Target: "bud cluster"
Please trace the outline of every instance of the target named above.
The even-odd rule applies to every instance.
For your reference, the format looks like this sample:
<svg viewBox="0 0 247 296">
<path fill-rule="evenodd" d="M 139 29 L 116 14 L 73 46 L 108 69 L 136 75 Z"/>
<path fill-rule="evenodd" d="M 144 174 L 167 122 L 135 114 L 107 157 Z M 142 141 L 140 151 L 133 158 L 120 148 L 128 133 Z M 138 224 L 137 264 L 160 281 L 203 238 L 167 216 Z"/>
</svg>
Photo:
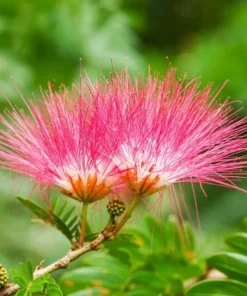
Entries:
<svg viewBox="0 0 247 296">
<path fill-rule="evenodd" d="M 0 264 L 0 288 L 1 288 L 7 283 L 8 279 L 8 274 L 6 269 Z"/>
<path fill-rule="evenodd" d="M 115 197 L 108 202 L 107 206 L 107 210 L 110 216 L 113 217 L 121 216 L 125 210 L 125 205 L 122 199 Z"/>
</svg>

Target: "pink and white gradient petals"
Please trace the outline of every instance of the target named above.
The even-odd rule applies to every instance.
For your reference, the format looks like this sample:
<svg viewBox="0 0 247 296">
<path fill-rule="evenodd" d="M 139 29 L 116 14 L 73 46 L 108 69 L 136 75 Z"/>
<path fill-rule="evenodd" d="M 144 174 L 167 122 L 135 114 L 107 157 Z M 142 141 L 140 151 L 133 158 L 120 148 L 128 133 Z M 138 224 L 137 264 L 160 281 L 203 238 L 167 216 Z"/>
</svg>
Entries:
<svg viewBox="0 0 247 296">
<path fill-rule="evenodd" d="M 172 69 L 161 79 L 149 75 L 146 81 L 140 77 L 131 80 L 127 70 L 112 76 L 110 82 L 105 80 L 105 87 L 97 89 L 97 98 L 95 102 L 96 108 L 104 110 L 99 120 L 107 123 L 108 132 L 119 139 L 119 145 L 112 159 L 120 169 L 124 181 L 130 189 L 138 194 L 147 195 L 160 190 L 174 183 L 191 182 L 206 183 L 240 189 L 234 182 L 246 176 L 247 158 L 246 152 L 247 146 L 247 118 L 239 119 L 237 113 L 227 101 L 222 104 L 216 101 L 216 98 L 212 96 L 210 86 L 199 91 L 199 79 L 195 79 L 187 84 L 184 79 L 180 80 L 176 79 L 176 71 Z M 153 185 L 144 194 L 143 187 L 145 182 L 153 180 Z"/>
<path fill-rule="evenodd" d="M 83 98 L 81 93 L 75 96 L 70 96 L 66 89 L 63 93 L 53 93 L 43 94 L 43 101 L 27 102 L 30 115 L 26 115 L 22 110 L 15 109 L 6 113 L 6 119 L 1 115 L 1 121 L 5 128 L 0 130 L 0 165 L 5 168 L 24 174 L 34 179 L 44 186 L 51 185 L 57 186 L 67 195 L 80 201 L 93 202 L 106 196 L 118 185 L 119 178 L 116 174 L 117 169 L 114 163 L 106 156 L 113 152 L 111 143 L 103 125 L 93 119 L 90 115 L 92 107 L 87 98 Z"/>
</svg>

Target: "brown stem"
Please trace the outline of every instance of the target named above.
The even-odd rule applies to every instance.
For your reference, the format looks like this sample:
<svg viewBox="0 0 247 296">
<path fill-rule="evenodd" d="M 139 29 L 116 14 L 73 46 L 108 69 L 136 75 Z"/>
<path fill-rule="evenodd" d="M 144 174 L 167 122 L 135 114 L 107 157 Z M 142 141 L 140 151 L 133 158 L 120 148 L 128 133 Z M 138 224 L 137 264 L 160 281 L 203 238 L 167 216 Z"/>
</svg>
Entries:
<svg viewBox="0 0 247 296">
<path fill-rule="evenodd" d="M 95 250 L 99 247 L 98 246 L 110 237 L 112 233 L 108 231 L 111 228 L 107 228 L 106 230 L 99 234 L 99 236 L 93 241 L 84 246 L 79 249 L 73 251 L 69 251 L 64 257 L 60 259 L 46 267 L 42 268 L 36 270 L 33 275 L 34 279 L 35 279 L 42 276 L 46 274 L 49 274 L 59 269 L 63 269 L 67 267 L 69 263 L 75 260 L 84 254 L 90 251 Z M 0 295 L 5 296 L 9 296 L 17 292 L 18 291 L 20 287 L 16 284 L 11 284 L 2 290 Z"/>
</svg>

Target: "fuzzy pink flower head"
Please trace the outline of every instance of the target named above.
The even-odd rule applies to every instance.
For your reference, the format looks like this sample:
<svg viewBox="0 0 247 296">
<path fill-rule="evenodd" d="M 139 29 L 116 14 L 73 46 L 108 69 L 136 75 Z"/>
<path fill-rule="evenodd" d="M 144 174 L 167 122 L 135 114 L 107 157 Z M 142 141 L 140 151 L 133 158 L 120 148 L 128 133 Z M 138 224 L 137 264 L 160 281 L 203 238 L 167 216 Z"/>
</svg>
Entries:
<svg viewBox="0 0 247 296">
<path fill-rule="evenodd" d="M 122 179 L 131 191 L 142 196 L 150 195 L 161 190 L 166 187 L 175 183 L 192 182 L 212 184 L 240 189 L 234 182 L 245 176 L 244 170 L 247 165 L 247 155 L 241 152 L 246 152 L 247 146 L 247 119 L 238 119 L 229 102 L 219 103 L 211 94 L 209 85 L 204 90 L 199 90 L 199 80 L 195 79 L 186 85 L 184 80 L 176 80 L 176 70 L 172 69 L 162 79 L 152 78 L 150 74 L 146 82 L 139 77 L 133 83 L 126 71 L 111 78 L 110 82 L 105 82 L 106 86 L 98 96 L 96 104 L 100 108 L 105 110 L 105 117 L 101 118 L 102 122 L 107 121 L 109 132 L 120 139 L 117 151 L 112 159 L 119 168 Z"/>
<path fill-rule="evenodd" d="M 132 82 L 127 72 L 118 73 L 93 84 L 86 79 L 82 81 L 86 88 L 74 89 L 71 96 L 66 89 L 61 93 L 44 93 L 42 101 L 26 102 L 30 115 L 21 110 L 14 109 L 7 113 L 7 118 L 1 117 L 1 121 L 5 128 L 0 131 L 0 165 L 8 169 L 25 174 L 45 185 L 54 185 L 59 187 L 63 193 L 77 200 L 91 202 L 101 199 L 117 189 L 125 190 L 122 184 L 134 193 L 144 197 L 160 191 L 168 186 L 172 187 L 174 183 L 193 182 L 212 184 L 240 189 L 234 182 L 247 174 L 243 171 L 247 164 L 246 150 L 247 144 L 246 136 L 247 126 L 247 118 L 239 119 L 228 101 L 220 105 L 211 94 L 209 86 L 199 91 L 199 80 L 196 79 L 187 84 L 182 80 L 177 80 L 175 70 L 171 69 L 162 80 L 149 75 L 147 81 L 138 78 Z"/>
<path fill-rule="evenodd" d="M 26 105 L 29 111 L 29 116 L 22 110 L 18 110 L 14 108 L 11 112 L 6 112 L 6 118 L 1 117 L 1 121 L 5 128 L 0 131 L 0 165 L 5 168 L 27 175 L 36 180 L 43 185 L 54 185 L 60 188 L 63 193 L 77 200 L 87 202 L 93 202 L 103 198 L 109 194 L 117 185 L 118 181 L 116 165 L 107 156 L 113 153 L 114 139 L 107 134 L 104 126 L 94 119 L 90 114 L 93 113 L 92 106 L 86 95 L 79 94 L 74 86 L 73 96 L 69 95 L 68 90 L 63 90 L 63 92 L 58 94 L 51 91 L 47 94 L 43 94 L 42 101 L 27 102 Z"/>
</svg>

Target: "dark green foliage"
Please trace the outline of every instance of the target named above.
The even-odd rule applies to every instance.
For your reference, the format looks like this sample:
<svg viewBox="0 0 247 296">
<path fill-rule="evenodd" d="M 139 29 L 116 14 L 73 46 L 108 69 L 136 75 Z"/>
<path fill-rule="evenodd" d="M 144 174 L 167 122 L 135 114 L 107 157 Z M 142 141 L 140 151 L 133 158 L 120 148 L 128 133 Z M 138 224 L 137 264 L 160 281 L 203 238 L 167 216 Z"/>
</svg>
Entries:
<svg viewBox="0 0 247 296">
<path fill-rule="evenodd" d="M 179 224 L 174 216 L 170 216 L 163 228 L 164 232 L 160 232 L 161 226 L 152 216 L 147 216 L 141 231 L 137 228 L 133 228 L 129 231 L 118 235 L 115 240 L 104 242 L 104 251 L 92 252 L 85 255 L 81 258 L 81 265 L 69 270 L 62 275 L 59 281 L 64 295 L 72 296 L 91 295 L 142 296 L 215 296 L 247 296 L 247 257 L 245 253 L 244 242 L 246 237 L 245 233 L 239 233 L 227 237 L 226 243 L 233 248 L 236 252 L 220 252 L 209 257 L 204 261 L 196 259 L 194 239 L 191 227 L 187 223 Z M 20 263 L 20 270 L 12 269 L 13 279 L 21 288 L 16 295 L 24 295 L 28 296 L 38 292 L 42 295 L 53 296 L 62 295 L 60 288 L 50 276 L 46 275 L 37 279 L 33 279 L 33 270 L 29 260 L 26 264 Z M 226 279 L 203 280 L 207 275 L 207 271 L 213 268 L 227 275 Z M 189 288 L 185 291 L 189 279 L 197 283 L 189 284 Z M 63 213 L 65 208 L 63 204 L 59 214 Z M 152 244 L 152 235 L 155 235 L 155 243 Z"/>
<path fill-rule="evenodd" d="M 155 221 L 153 217 L 149 216 L 145 218 L 146 225 L 141 231 L 132 229 L 131 232 L 125 233 L 119 236 L 114 240 L 105 242 L 104 245 L 105 252 L 96 252 L 90 253 L 82 257 L 82 266 L 64 273 L 59 281 L 62 288 L 66 295 L 87 295 L 87 293 L 92 293 L 92 295 L 105 295 L 102 293 L 107 293 L 110 295 L 155 295 L 180 295 L 183 291 L 183 282 L 192 277 L 201 277 L 205 272 L 204 265 L 195 259 L 193 240 L 191 234 L 192 232 L 188 225 L 182 225 L 186 230 L 188 242 L 180 240 L 186 236 L 178 228 L 177 220 L 172 216 L 166 223 L 165 230 L 161 233 L 161 224 Z M 155 244 L 152 245 L 152 237 L 155 236 Z"/>
<path fill-rule="evenodd" d="M 122 296 L 127 295 L 180 296 L 184 295 L 189 296 L 242 296 L 247 295 L 247 259 L 245 252 L 244 242 L 246 237 L 245 233 L 238 233 L 227 238 L 226 241 L 236 252 L 220 252 L 209 257 L 204 261 L 196 259 L 194 239 L 191 227 L 186 223 L 179 225 L 175 217 L 171 215 L 163 228 L 163 232 L 160 231 L 161 225 L 155 221 L 153 217 L 149 216 L 145 218 L 145 225 L 141 231 L 136 228 L 127 233 L 117 237 L 115 241 L 109 241 L 104 243 L 105 252 L 90 253 L 82 258 L 83 266 L 64 273 L 60 280 L 61 286 L 66 295 L 77 296 L 92 293 L 92 295 L 102 295 L 103 293 Z M 228 278 L 224 279 L 202 280 L 207 277 L 206 267 L 212 269 L 216 269 L 225 274 Z M 192 281 L 186 292 L 184 289 L 188 280 Z M 156 238 L 152 245 L 152 236 Z M 193 281 L 197 281 L 193 286 Z"/>
</svg>

